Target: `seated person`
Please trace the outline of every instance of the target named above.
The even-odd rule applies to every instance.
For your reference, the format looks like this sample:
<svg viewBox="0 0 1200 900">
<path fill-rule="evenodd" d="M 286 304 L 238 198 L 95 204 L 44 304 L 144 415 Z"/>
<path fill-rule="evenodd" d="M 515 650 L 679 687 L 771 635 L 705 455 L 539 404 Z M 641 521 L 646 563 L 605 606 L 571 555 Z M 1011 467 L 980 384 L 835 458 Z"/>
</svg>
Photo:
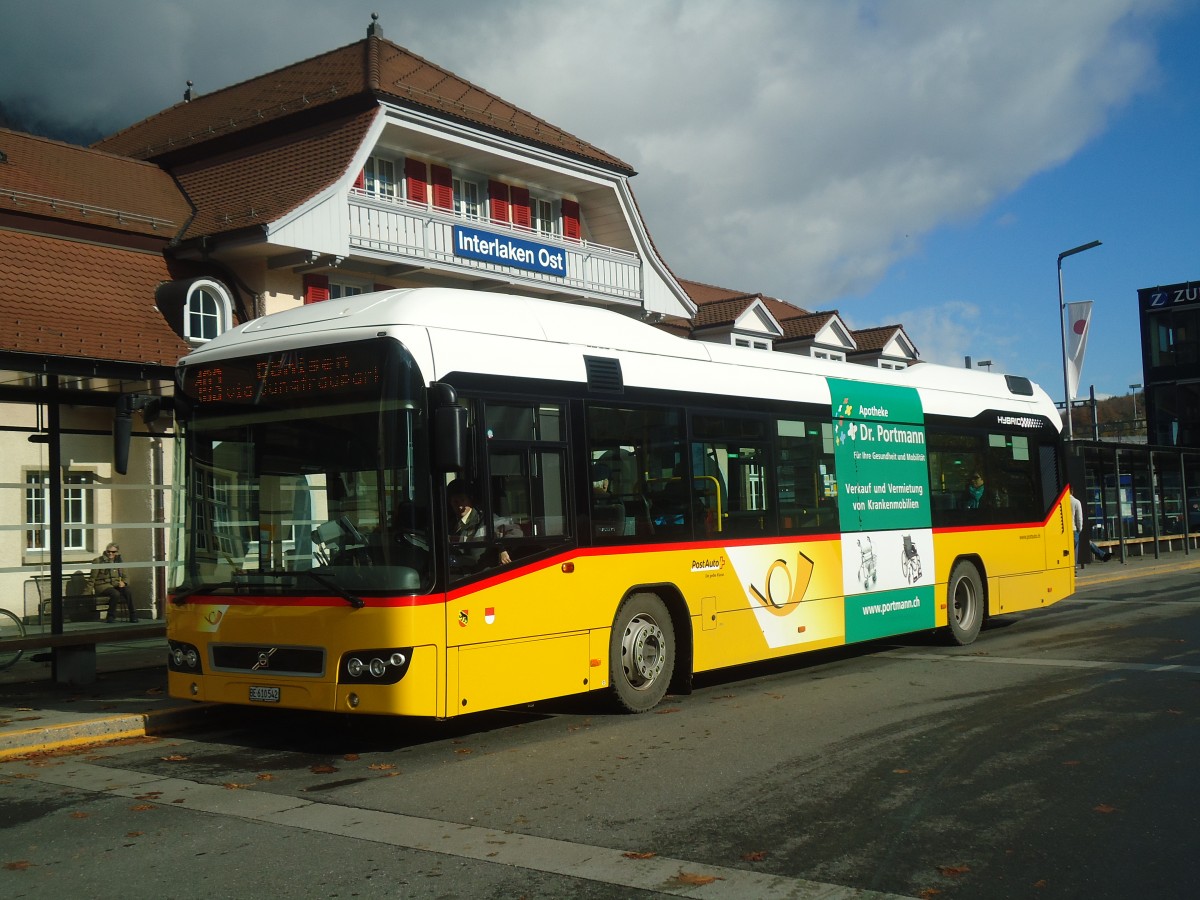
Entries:
<svg viewBox="0 0 1200 900">
<path fill-rule="evenodd" d="M 595 463 L 592 468 L 592 505 L 593 527 L 596 534 L 606 536 L 623 535 L 625 531 L 625 513 L 624 504 L 610 491 L 611 473 L 608 467 L 602 463 Z"/>
<path fill-rule="evenodd" d="M 124 570 L 119 565 L 122 561 L 119 548 L 115 543 L 109 543 L 102 556 L 92 561 L 98 568 L 93 569 L 91 579 L 92 592 L 97 599 L 106 598 L 108 602 L 108 610 L 105 621 L 111 622 L 116 621 L 118 604 L 123 603 L 129 610 L 129 622 L 138 622 L 132 594 Z"/>
<path fill-rule="evenodd" d="M 482 512 L 476 508 L 469 486 L 460 478 L 447 485 L 447 499 L 449 507 L 449 538 L 452 545 L 461 543 L 486 541 L 488 532 Z M 452 563 L 456 558 L 470 565 L 485 567 L 510 564 L 512 560 L 508 550 L 500 547 L 494 555 L 485 553 L 489 549 L 481 545 L 469 548 L 452 546 Z M 522 537 L 524 532 L 509 518 L 493 517 L 494 532 L 497 538 Z"/>
<path fill-rule="evenodd" d="M 986 489 L 984 479 L 980 472 L 976 471 L 968 477 L 965 493 L 965 506 L 969 509 L 976 509 L 985 505 Z"/>
</svg>

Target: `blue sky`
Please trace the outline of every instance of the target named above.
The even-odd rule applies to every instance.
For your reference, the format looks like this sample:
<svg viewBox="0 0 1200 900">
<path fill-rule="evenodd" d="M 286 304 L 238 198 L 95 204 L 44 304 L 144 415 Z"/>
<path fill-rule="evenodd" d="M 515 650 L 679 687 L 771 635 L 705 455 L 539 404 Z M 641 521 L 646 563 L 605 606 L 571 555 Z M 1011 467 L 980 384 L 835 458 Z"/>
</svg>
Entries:
<svg viewBox="0 0 1200 900">
<path fill-rule="evenodd" d="M 1096 302 L 1080 391 L 1122 395 L 1142 379 L 1136 293 L 1139 288 L 1200 278 L 1200 176 L 1196 153 L 1200 90 L 1194 53 L 1200 45 L 1200 0 L 593 0 L 586 4 L 560 0 L 205 0 L 0 0 L 0 28 L 12 38 L 0 60 L 0 104 L 106 135 L 180 101 L 187 80 L 206 93 L 361 39 L 376 10 L 386 37 L 624 159 L 638 170 L 632 186 L 657 248 L 681 278 L 782 297 L 810 310 L 837 309 L 854 328 L 902 323 L 926 360 L 961 366 L 964 356 L 994 361 L 993 369 L 1028 375 L 1061 400 L 1062 368 L 1056 268 L 1058 253 L 1098 238 L 1102 246 L 1064 261 L 1066 299 Z"/>
<path fill-rule="evenodd" d="M 1097 239 L 1103 245 L 1063 260 L 1064 300 L 1095 302 L 1080 391 L 1084 397 L 1092 384 L 1099 395 L 1129 393 L 1129 385 L 1143 382 L 1137 300 L 1137 289 L 1200 279 L 1200 86 L 1194 54 L 1200 43 L 1200 9 L 1190 3 L 1162 19 L 1154 34 L 1160 71 L 1156 80 L 1125 108 L 1115 111 L 1105 130 L 1062 163 L 1037 174 L 966 222 L 943 224 L 924 237 L 922 250 L 894 265 L 875 287 L 840 305 L 857 317 L 869 309 L 877 316 L 896 309 L 905 323 L 948 304 L 941 324 L 958 356 L 938 361 L 962 364 L 961 356 L 994 360 L 997 368 L 1031 375 L 1060 402 L 1063 395 L 1061 340 L 1058 322 L 1057 254 Z M 933 325 L 914 337 L 922 351 L 938 336 Z"/>
</svg>

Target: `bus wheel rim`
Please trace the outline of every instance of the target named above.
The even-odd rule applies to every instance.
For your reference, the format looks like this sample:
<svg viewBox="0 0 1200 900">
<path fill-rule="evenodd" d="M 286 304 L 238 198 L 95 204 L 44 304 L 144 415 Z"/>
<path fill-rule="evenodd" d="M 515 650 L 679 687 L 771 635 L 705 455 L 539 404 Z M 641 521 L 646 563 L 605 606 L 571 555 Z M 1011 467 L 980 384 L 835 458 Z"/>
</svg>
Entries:
<svg viewBox="0 0 1200 900">
<path fill-rule="evenodd" d="M 641 689 L 651 685 L 662 671 L 665 664 L 665 639 L 661 630 L 653 620 L 645 616 L 637 616 L 630 622 L 625 631 L 622 642 L 623 668 L 630 686 Z"/>
</svg>

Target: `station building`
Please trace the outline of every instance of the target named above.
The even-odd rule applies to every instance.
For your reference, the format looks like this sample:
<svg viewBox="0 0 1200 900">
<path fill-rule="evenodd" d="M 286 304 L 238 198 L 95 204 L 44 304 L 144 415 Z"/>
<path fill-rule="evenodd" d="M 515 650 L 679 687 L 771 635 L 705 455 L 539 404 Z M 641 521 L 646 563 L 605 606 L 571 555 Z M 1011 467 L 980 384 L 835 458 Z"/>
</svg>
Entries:
<svg viewBox="0 0 1200 900">
<path fill-rule="evenodd" d="M 385 39 L 374 20 L 365 39 L 212 93 L 187 90 L 181 102 L 85 148 L 0 128 L 0 312 L 6 321 L 0 348 L 0 594 L 29 625 L 59 631 L 65 621 L 99 615 L 84 588 L 94 560 L 109 542 L 118 542 L 142 617 L 161 617 L 172 536 L 170 490 L 173 454 L 171 402 L 173 367 L 180 355 L 238 323 L 282 309 L 387 288 L 442 286 L 501 291 L 612 308 L 685 337 L 890 367 L 918 362 L 917 350 L 898 324 L 855 332 L 835 312 L 814 312 L 762 294 L 680 280 L 657 252 L 630 187 L 630 164 Z M 114 449 L 114 432 L 132 433 L 127 463 Z"/>
</svg>

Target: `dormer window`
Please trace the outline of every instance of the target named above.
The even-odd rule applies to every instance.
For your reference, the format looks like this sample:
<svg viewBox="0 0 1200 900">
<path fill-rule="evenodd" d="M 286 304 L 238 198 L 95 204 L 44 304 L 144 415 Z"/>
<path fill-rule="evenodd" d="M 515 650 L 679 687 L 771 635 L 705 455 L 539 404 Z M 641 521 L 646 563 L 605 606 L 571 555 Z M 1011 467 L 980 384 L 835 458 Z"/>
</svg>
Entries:
<svg viewBox="0 0 1200 900">
<path fill-rule="evenodd" d="M 225 288 L 216 281 L 201 279 L 191 283 L 185 303 L 183 321 L 185 339 L 193 343 L 202 343 L 211 340 L 229 328 L 231 323 L 231 300 Z"/>
</svg>

